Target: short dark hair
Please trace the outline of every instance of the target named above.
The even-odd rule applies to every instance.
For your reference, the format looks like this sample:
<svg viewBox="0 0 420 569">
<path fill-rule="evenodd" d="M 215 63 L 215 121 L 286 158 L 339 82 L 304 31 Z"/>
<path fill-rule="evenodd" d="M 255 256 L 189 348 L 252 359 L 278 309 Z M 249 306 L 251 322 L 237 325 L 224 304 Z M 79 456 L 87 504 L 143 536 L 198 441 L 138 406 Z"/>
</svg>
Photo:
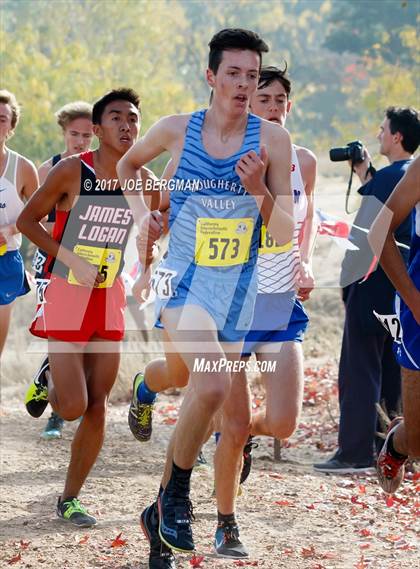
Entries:
<svg viewBox="0 0 420 569">
<path fill-rule="evenodd" d="M 92 111 L 92 120 L 93 124 L 100 124 L 105 107 L 110 103 L 117 100 L 122 100 L 127 101 L 131 103 L 140 111 L 140 97 L 133 89 L 129 88 L 120 88 L 111 91 L 107 93 L 100 99 L 94 103 Z"/>
<path fill-rule="evenodd" d="M 283 70 L 277 67 L 273 66 L 266 66 L 262 67 L 260 73 L 258 89 L 263 89 L 268 86 L 275 81 L 279 81 L 284 88 L 288 98 L 291 92 L 291 82 L 289 78 L 286 73 L 287 71 L 287 62 L 285 62 L 285 66 Z"/>
<path fill-rule="evenodd" d="M 209 53 L 208 67 L 216 74 L 222 60 L 223 51 L 234 50 L 249 50 L 258 53 L 261 63 L 262 53 L 269 52 L 269 47 L 256 32 L 239 28 L 229 28 L 220 31 L 214 35 L 209 43 L 210 52 Z"/>
<path fill-rule="evenodd" d="M 420 143 L 420 125 L 419 114 L 417 110 L 411 107 L 404 108 L 391 106 L 386 109 L 386 116 L 389 121 L 391 134 L 398 132 L 402 135 L 401 145 L 406 152 L 414 153 L 417 149 Z"/>
</svg>

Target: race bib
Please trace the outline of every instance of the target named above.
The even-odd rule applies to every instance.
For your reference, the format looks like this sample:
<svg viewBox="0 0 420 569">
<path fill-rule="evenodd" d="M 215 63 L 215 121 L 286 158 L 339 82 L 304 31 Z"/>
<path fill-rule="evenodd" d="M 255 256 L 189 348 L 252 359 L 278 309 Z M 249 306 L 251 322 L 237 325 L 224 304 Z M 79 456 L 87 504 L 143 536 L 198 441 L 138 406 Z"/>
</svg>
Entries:
<svg viewBox="0 0 420 569">
<path fill-rule="evenodd" d="M 41 253 L 39 249 L 37 249 L 32 262 L 32 267 L 36 274 L 42 272 L 42 270 L 47 259 L 47 257 Z"/>
<path fill-rule="evenodd" d="M 36 279 L 36 287 L 37 305 L 40 305 L 45 303 L 46 302 L 45 297 L 45 292 L 47 287 L 50 282 L 50 279 Z"/>
<path fill-rule="evenodd" d="M 155 292 L 158 297 L 163 300 L 171 298 L 173 295 L 172 283 L 172 279 L 177 275 L 176 271 L 164 268 L 157 268 L 154 273 L 152 277 L 151 287 Z"/>
<path fill-rule="evenodd" d="M 259 254 L 267 254 L 272 253 L 277 254 L 286 252 L 292 249 L 293 245 L 293 240 L 281 246 L 277 244 L 273 237 L 269 233 L 265 224 L 262 224 L 260 235 L 259 250 L 258 249 Z"/>
<path fill-rule="evenodd" d="M 2 245 L 0 245 L 0 256 L 4 255 L 5 253 L 6 255 L 7 249 L 7 245 L 6 243 Z"/>
<path fill-rule="evenodd" d="M 118 249 L 113 249 L 81 245 L 79 244 L 74 247 L 73 252 L 89 263 L 96 266 L 98 268 L 98 272 L 104 276 L 104 281 L 95 288 L 107 288 L 113 285 L 120 266 L 122 252 Z M 71 269 L 68 276 L 68 283 L 71 284 L 80 286 L 80 284 L 76 279 Z"/>
<path fill-rule="evenodd" d="M 236 265 L 248 262 L 251 242 L 254 225 L 254 220 L 251 218 L 227 219 L 211 218 L 198 218 L 196 225 L 195 260 L 197 265 L 206 266 L 223 267 Z"/>
<path fill-rule="evenodd" d="M 391 335 L 393 339 L 396 343 L 401 343 L 401 325 L 399 319 L 396 314 L 385 315 L 381 315 L 376 312 L 373 309 L 373 313 L 375 316 L 381 323 L 384 327 Z"/>
</svg>

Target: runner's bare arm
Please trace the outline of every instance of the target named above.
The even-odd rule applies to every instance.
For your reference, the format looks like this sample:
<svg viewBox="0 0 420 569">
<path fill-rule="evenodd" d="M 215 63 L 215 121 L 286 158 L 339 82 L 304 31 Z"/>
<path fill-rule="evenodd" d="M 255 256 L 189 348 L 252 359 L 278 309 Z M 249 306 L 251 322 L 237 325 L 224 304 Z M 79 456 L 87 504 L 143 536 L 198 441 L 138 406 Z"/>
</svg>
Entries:
<svg viewBox="0 0 420 569">
<path fill-rule="evenodd" d="M 314 194 L 317 170 L 317 161 L 315 156 L 312 152 L 305 148 L 299 148 L 297 151 L 298 158 L 308 203 L 306 216 L 303 228 L 303 237 L 300 249 L 301 260 L 306 263 L 310 263 L 313 251 L 313 247 L 317 232 L 317 226 L 314 220 Z"/>
<path fill-rule="evenodd" d="M 16 222 L 17 228 L 42 250 L 63 262 L 66 266 L 72 269 L 78 281 L 87 286 L 92 286 L 95 282 L 99 283 L 103 280 L 103 276 L 98 274 L 97 269 L 61 245 L 51 237 L 41 223 L 42 219 L 59 203 L 68 210 L 72 207 L 69 199 L 76 180 L 80 181 L 81 170 L 80 161 L 77 157 L 70 157 L 56 165 L 49 173 L 44 183 L 31 197 L 23 209 Z"/>
<path fill-rule="evenodd" d="M 132 187 L 138 189 L 134 192 L 138 200 L 135 213 L 136 218 L 135 221 L 138 224 L 141 219 L 148 211 L 145 204 L 143 194 L 143 189 L 138 172 L 140 168 L 167 150 L 172 154 L 174 151 L 181 134 L 179 127 L 182 120 L 182 116 L 170 116 L 163 118 L 152 126 L 146 134 L 130 149 L 126 153 L 117 164 L 117 171 L 121 186 L 124 191 Z"/>
<path fill-rule="evenodd" d="M 420 294 L 409 275 L 404 261 L 395 241 L 394 232 L 420 201 L 420 155 L 411 165 L 394 190 L 374 222 L 368 235 L 368 241 L 387 275 L 413 314 L 418 324 L 420 325 Z"/>
<path fill-rule="evenodd" d="M 142 267 L 141 274 L 134 284 L 132 290 L 134 298 L 140 303 L 147 299 L 150 293 L 150 286 L 151 266 L 157 254 L 157 249 L 154 245 L 161 235 L 168 232 L 169 203 L 169 191 L 160 191 L 160 211 L 152 211 L 145 217 L 139 227 L 139 233 L 136 238 L 139 260 Z M 175 162 L 170 158 L 162 175 L 162 179 L 168 179 L 172 178 L 175 172 Z"/>
<path fill-rule="evenodd" d="M 37 171 L 33 163 L 22 156 L 18 156 L 17 179 L 17 189 L 20 197 L 23 201 L 27 201 L 39 186 Z M 0 226 L 0 245 L 5 244 L 8 238 L 19 233 L 20 231 L 15 223 L 10 223 Z"/>
<path fill-rule="evenodd" d="M 49 172 L 52 168 L 52 159 L 50 158 L 42 164 L 41 165 L 38 169 L 38 174 L 40 186 L 44 183 Z"/>
<path fill-rule="evenodd" d="M 281 127 L 265 122 L 262 126 L 262 135 L 261 156 L 257 156 L 256 152 L 251 151 L 242 156 L 236 166 L 236 171 L 240 178 L 243 185 L 249 193 L 255 196 L 260 203 L 261 215 L 268 230 L 279 245 L 285 245 L 292 241 L 294 228 L 293 205 L 290 180 L 291 164 L 291 144 L 288 132 Z"/>
<path fill-rule="evenodd" d="M 300 252 L 301 262 L 297 280 L 299 300 L 304 301 L 308 299 L 315 285 L 312 267 L 312 256 L 318 228 L 314 218 L 314 194 L 317 166 L 316 156 L 309 150 L 300 146 L 296 150 L 303 181 L 308 204 L 306 217 L 302 229 L 302 239 L 300 247 Z"/>
<path fill-rule="evenodd" d="M 154 245 L 159 238 L 164 234 L 168 232 L 168 220 L 169 198 L 169 192 L 164 190 L 160 190 L 157 192 L 160 196 L 160 204 L 145 216 L 140 223 L 136 240 L 140 264 L 146 268 L 151 265 L 154 259 Z M 171 178 L 175 172 L 174 162 L 171 158 L 166 166 L 161 179 L 167 180 Z"/>
</svg>

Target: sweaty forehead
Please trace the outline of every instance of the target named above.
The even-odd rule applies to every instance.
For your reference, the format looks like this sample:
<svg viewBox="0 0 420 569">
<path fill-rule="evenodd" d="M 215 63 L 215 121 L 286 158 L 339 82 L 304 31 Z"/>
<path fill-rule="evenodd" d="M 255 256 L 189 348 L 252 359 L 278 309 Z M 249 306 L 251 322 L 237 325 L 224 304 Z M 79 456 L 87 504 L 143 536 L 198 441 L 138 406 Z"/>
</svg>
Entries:
<svg viewBox="0 0 420 569">
<path fill-rule="evenodd" d="M 107 104 L 104 110 L 104 114 L 110 114 L 114 112 L 127 115 L 134 114 L 138 116 L 139 112 L 137 108 L 130 102 L 125 100 L 117 100 L 111 102 Z"/>
<path fill-rule="evenodd" d="M 287 93 L 284 87 L 279 81 L 275 80 L 267 86 L 258 89 L 256 94 L 259 95 L 268 95 L 279 96 L 283 95 L 287 97 Z"/>
<path fill-rule="evenodd" d="M 79 117 L 75 119 L 74 119 L 67 124 L 66 129 L 67 130 L 89 131 L 93 130 L 92 129 L 92 121 L 89 119 L 85 117 Z"/>
<path fill-rule="evenodd" d="M 236 49 L 234 50 L 224 50 L 222 53 L 222 57 L 221 64 L 225 67 L 237 67 L 242 69 L 259 71 L 260 65 L 260 59 L 259 54 L 255 52 L 250 50 L 240 50 Z"/>
</svg>

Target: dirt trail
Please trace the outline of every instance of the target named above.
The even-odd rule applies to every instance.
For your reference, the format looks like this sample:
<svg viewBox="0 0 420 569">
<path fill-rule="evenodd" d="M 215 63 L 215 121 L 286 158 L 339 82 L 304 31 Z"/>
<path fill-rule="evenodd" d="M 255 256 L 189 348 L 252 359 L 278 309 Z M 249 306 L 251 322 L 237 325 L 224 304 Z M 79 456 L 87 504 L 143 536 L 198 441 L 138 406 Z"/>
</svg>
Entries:
<svg viewBox="0 0 420 569">
<path fill-rule="evenodd" d="M 215 525 L 215 503 L 212 497 L 213 473 L 211 466 L 195 471 L 193 477 L 193 500 L 197 519 L 194 525 L 198 560 L 188 556 L 178 556 L 178 568 L 233 568 L 239 566 L 254 566 L 269 569 L 393 569 L 418 567 L 418 547 L 420 506 L 418 477 L 406 482 L 394 501 L 386 503 L 374 477 L 331 477 L 315 474 L 311 466 L 314 461 L 326 458 L 334 445 L 337 432 L 330 415 L 335 413 L 334 372 L 330 369 L 308 370 L 304 410 L 298 431 L 282 451 L 283 462 L 273 462 L 272 441 L 260 439 L 251 475 L 238 502 L 238 511 L 242 537 L 252 552 L 248 562 L 238 562 L 214 559 L 211 546 Z M 15 567 L 63 569 L 147 569 L 147 544 L 139 530 L 138 513 L 153 499 L 158 488 L 165 448 L 176 418 L 180 397 L 161 396 L 155 415 L 155 428 L 151 443 L 141 444 L 134 440 L 127 427 L 127 405 L 115 404 L 110 407 L 106 442 L 99 460 L 82 493 L 82 500 L 99 519 L 97 529 L 80 531 L 58 520 L 54 512 L 55 501 L 63 483 L 71 438 L 77 423 L 66 424 L 62 441 L 45 442 L 38 437 L 45 420 L 31 420 L 16 397 L 9 397 L 7 389 L 2 392 L 1 429 L 2 450 L 1 567 Z M 205 448 L 206 457 L 211 462 L 215 442 L 210 441 Z M 111 547 L 112 542 L 120 533 L 120 547 Z M 253 405 L 259 406 L 262 400 L 256 392 Z M 326 401 L 332 410 L 328 413 Z"/>
</svg>

